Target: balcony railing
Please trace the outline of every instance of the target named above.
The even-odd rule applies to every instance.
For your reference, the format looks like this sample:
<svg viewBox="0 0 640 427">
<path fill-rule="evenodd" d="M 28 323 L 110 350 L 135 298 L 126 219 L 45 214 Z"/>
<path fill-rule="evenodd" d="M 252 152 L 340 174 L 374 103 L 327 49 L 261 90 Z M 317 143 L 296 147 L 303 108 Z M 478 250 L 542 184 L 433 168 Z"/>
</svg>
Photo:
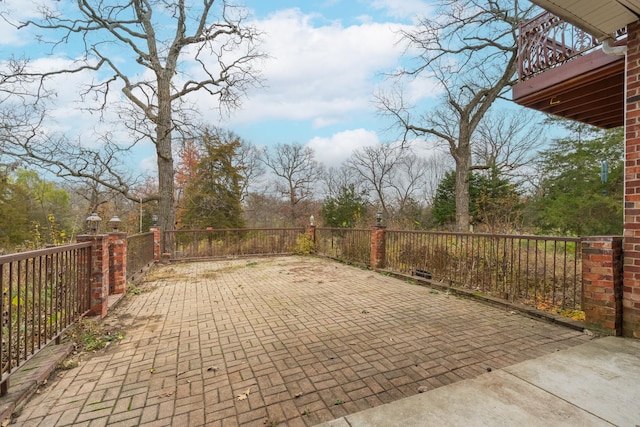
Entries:
<svg viewBox="0 0 640 427">
<path fill-rule="evenodd" d="M 10 374 L 23 364 L 50 342 L 59 338 L 61 334 L 83 314 L 90 309 L 91 289 L 91 242 L 83 243 L 4 256 L 0 256 L 0 278 L 2 286 L 2 294 L 0 298 L 0 370 L 2 377 L 0 388 L 0 394 L 6 394 Z"/>
<path fill-rule="evenodd" d="M 596 38 L 547 11 L 519 25 L 518 48 L 518 73 L 519 81 L 523 81 L 551 68 L 562 64 L 579 55 L 583 54 L 596 48 L 599 44 Z"/>
<path fill-rule="evenodd" d="M 316 229 L 316 252 L 321 255 L 366 265 L 370 265 L 371 237 L 371 229 L 358 229 L 330 228 L 320 227 Z"/>
<path fill-rule="evenodd" d="M 400 231 L 386 231 L 386 268 L 393 271 L 414 275 L 457 287 L 538 308 L 547 311 L 565 313 L 582 310 L 583 299 L 580 239 L 562 237 L 432 232 Z"/>
<path fill-rule="evenodd" d="M 131 279 L 135 275 L 144 270 L 144 268 L 154 262 L 154 236 L 153 232 L 134 235 L 127 238 L 127 279 Z"/>
<path fill-rule="evenodd" d="M 298 237 L 305 232 L 305 228 L 257 228 L 255 229 L 214 229 L 192 230 L 176 230 L 164 232 L 164 253 L 169 253 L 172 260 L 225 257 L 232 256 L 289 254 L 294 252 Z"/>
</svg>

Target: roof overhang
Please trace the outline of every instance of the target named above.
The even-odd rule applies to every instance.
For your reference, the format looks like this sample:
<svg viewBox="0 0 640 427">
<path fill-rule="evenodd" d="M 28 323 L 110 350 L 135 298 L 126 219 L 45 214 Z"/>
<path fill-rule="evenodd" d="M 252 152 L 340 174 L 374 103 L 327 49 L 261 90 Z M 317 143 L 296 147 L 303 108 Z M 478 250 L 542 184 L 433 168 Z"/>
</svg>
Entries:
<svg viewBox="0 0 640 427">
<path fill-rule="evenodd" d="M 530 0 L 533 2 L 557 16 L 596 37 L 602 40 L 608 38 L 616 31 L 626 27 L 630 23 L 640 20 L 640 0 Z"/>
<path fill-rule="evenodd" d="M 624 122 L 624 79 L 625 57 L 605 55 L 600 48 L 586 55 L 579 56 L 555 68 L 550 69 L 533 77 L 518 83 L 512 89 L 512 97 L 517 104 L 543 112 L 607 129 L 622 126 Z"/>
</svg>

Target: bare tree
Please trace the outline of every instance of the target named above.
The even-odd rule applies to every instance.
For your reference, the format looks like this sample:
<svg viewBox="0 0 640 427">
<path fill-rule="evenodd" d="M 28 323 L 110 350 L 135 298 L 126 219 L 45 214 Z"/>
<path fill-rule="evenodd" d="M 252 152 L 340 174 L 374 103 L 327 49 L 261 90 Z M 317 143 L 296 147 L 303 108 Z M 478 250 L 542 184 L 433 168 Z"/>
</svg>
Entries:
<svg viewBox="0 0 640 427">
<path fill-rule="evenodd" d="M 426 167 L 428 171 L 428 177 L 426 181 L 425 196 L 426 205 L 433 206 L 438 187 L 448 171 L 452 170 L 455 166 L 451 156 L 446 153 L 437 152 L 426 159 Z"/>
<path fill-rule="evenodd" d="M 297 223 L 302 213 L 299 207 L 306 202 L 310 202 L 313 198 L 315 184 L 319 181 L 323 173 L 322 167 L 314 158 L 314 152 L 310 147 L 299 144 L 277 144 L 272 151 L 266 151 L 263 160 L 268 169 L 276 176 L 275 189 L 277 194 L 288 201 L 288 217 L 293 224 Z"/>
<path fill-rule="evenodd" d="M 325 172 L 322 176 L 321 180 L 323 184 L 325 197 L 336 197 L 340 192 L 342 188 L 347 188 L 353 185 L 355 191 L 359 194 L 366 194 L 367 192 L 362 178 L 358 174 L 354 174 L 351 168 L 345 163 L 338 167 L 332 166 L 325 170 Z"/>
<path fill-rule="evenodd" d="M 416 29 L 402 31 L 401 35 L 411 50 L 418 50 L 414 68 L 403 70 L 396 77 L 416 78 L 424 76 L 435 79 L 443 92 L 441 105 L 436 110 L 416 114 L 414 107 L 407 102 L 407 96 L 401 88 L 377 95 L 381 110 L 393 117 L 404 132 L 404 139 L 408 140 L 417 137 L 425 137 L 446 145 L 456 164 L 456 228 L 460 231 L 467 231 L 470 225 L 469 204 L 469 172 L 476 167 L 472 163 L 472 139 L 482 119 L 496 99 L 500 98 L 510 86 L 514 84 L 517 61 L 517 28 L 520 21 L 529 16 L 533 6 L 521 7 L 521 3 L 502 0 L 440 0 L 435 18 L 422 18 Z"/>
<path fill-rule="evenodd" d="M 473 144 L 473 154 L 477 165 L 483 165 L 488 169 L 496 169 L 501 176 L 508 178 L 517 184 L 527 180 L 532 171 L 525 171 L 526 168 L 532 168 L 533 157 L 536 153 L 536 146 L 545 138 L 536 132 L 531 132 L 531 124 L 535 120 L 533 111 L 523 109 L 511 113 L 504 111 L 486 115 L 478 128 L 477 139 Z"/>
<path fill-rule="evenodd" d="M 174 187 L 173 133 L 181 128 L 181 111 L 188 107 L 187 98 L 193 93 L 203 91 L 217 98 L 222 108 L 236 108 L 248 85 L 259 83 L 259 75 L 254 65 L 263 55 L 255 46 L 259 35 L 255 29 L 244 25 L 245 12 L 224 0 L 176 1 L 136 0 L 121 2 L 114 0 L 80 0 L 71 3 L 63 1 L 60 7 L 74 8 L 73 12 L 57 10 L 50 6 L 41 6 L 41 18 L 14 24 L 20 29 L 36 28 L 41 42 L 50 44 L 52 52 L 65 45 L 84 46 L 83 51 L 68 68 L 42 71 L 30 68 L 28 62 L 12 61 L 13 67 L 3 72 L 1 82 L 11 85 L 34 83 L 32 95 L 39 99 L 50 90 L 51 81 L 60 76 L 89 71 L 97 72 L 97 80 L 80 89 L 81 100 L 92 98 L 103 113 L 110 105 L 110 93 L 119 86 L 129 107 L 120 111 L 121 117 L 137 140 L 152 140 L 157 154 L 159 225 L 164 229 L 173 229 L 175 221 Z M 71 175 L 84 174 L 86 164 L 61 164 L 49 157 L 52 152 L 39 153 L 39 147 L 26 140 L 16 145 L 28 156 L 36 156 L 42 162 L 53 162 L 55 171 Z M 102 167 L 113 170 L 113 159 L 93 159 Z M 10 15 L 4 14 L 5 21 L 12 22 Z M 68 154 L 84 155 L 74 150 Z M 60 138 L 58 148 L 66 142 Z"/>
<path fill-rule="evenodd" d="M 244 203 L 251 192 L 251 189 L 259 185 L 259 182 L 265 173 L 264 163 L 262 160 L 262 151 L 254 145 L 247 141 L 240 139 L 240 145 L 237 151 L 234 159 L 235 165 L 242 175 L 241 188 L 241 201 Z"/>
<path fill-rule="evenodd" d="M 410 149 L 405 149 L 398 161 L 398 167 L 399 171 L 394 180 L 388 183 L 393 192 L 399 216 L 404 216 L 407 212 L 408 204 L 414 201 L 417 202 L 425 199 L 425 191 L 427 187 L 427 180 L 429 175 L 428 162 L 426 158 L 419 156 Z"/>
<path fill-rule="evenodd" d="M 397 147 L 387 144 L 379 144 L 375 146 L 364 147 L 354 152 L 346 162 L 347 167 L 357 176 L 367 184 L 375 195 L 380 208 L 386 218 L 390 218 L 390 209 L 388 197 L 388 193 L 390 188 L 390 182 L 393 182 L 398 171 L 397 166 L 401 159 L 401 147 Z"/>
</svg>

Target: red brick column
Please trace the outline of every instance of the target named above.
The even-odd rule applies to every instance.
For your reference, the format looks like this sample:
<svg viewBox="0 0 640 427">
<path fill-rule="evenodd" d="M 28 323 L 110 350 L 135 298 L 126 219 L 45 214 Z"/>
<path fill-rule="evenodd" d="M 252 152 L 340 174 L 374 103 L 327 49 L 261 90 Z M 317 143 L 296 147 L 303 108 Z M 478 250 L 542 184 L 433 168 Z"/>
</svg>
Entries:
<svg viewBox="0 0 640 427">
<path fill-rule="evenodd" d="M 108 235 L 109 245 L 109 294 L 120 294 L 126 292 L 127 274 L 127 237 L 126 233 L 118 232 L 113 232 Z"/>
<path fill-rule="evenodd" d="M 585 319 L 585 328 L 604 335 L 622 335 L 622 257 L 622 237 L 615 237 L 603 236 L 601 237 L 587 237 L 582 239 L 582 270 Z"/>
<path fill-rule="evenodd" d="M 84 242 L 89 241 L 93 242 L 92 253 L 91 280 L 91 307 L 89 315 L 99 315 L 102 317 L 106 316 L 108 307 L 109 283 L 109 243 L 108 236 L 104 235 L 79 235 L 76 240 L 79 242 Z"/>
<path fill-rule="evenodd" d="M 161 235 L 160 228 L 158 227 L 151 227 L 150 230 L 153 234 L 154 238 L 154 261 L 160 261 L 161 253 Z"/>
<path fill-rule="evenodd" d="M 316 242 L 316 226 L 314 225 L 309 225 L 306 230 L 306 234 L 311 241 L 315 244 Z"/>
<path fill-rule="evenodd" d="M 385 235 L 386 227 L 382 226 L 372 226 L 371 241 L 371 247 L 370 260 L 371 268 L 376 269 L 381 269 L 385 267 L 386 247 Z"/>
<path fill-rule="evenodd" d="M 640 338 L 640 23 L 636 22 L 627 26 L 626 92 L 625 135 L 625 186 L 624 221 L 624 272 L 623 295 L 623 335 L 633 337 Z"/>
</svg>

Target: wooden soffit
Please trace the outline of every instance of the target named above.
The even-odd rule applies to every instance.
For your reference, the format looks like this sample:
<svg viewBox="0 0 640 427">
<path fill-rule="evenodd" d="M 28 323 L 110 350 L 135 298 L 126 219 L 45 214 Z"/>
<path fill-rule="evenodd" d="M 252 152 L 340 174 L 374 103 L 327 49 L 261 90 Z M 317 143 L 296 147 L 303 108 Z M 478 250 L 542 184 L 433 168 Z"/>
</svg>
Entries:
<svg viewBox="0 0 640 427">
<path fill-rule="evenodd" d="M 543 112 L 563 117 L 607 129 L 622 126 L 624 122 L 624 77 L 625 57 L 606 55 L 600 49 L 579 57 L 515 85 L 512 90 L 513 100 L 520 105 Z"/>
</svg>

